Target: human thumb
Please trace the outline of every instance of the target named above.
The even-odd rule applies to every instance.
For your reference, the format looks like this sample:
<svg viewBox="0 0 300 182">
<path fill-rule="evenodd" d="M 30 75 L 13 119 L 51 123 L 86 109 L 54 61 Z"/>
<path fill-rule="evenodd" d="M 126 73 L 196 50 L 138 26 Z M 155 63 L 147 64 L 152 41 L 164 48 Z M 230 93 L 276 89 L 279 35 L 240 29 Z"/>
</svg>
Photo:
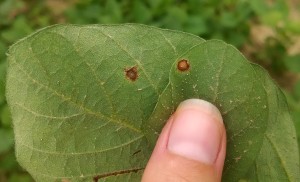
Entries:
<svg viewBox="0 0 300 182">
<path fill-rule="evenodd" d="M 172 115 L 163 129 L 159 137 L 154 150 L 144 172 L 142 182 L 214 182 L 221 181 L 222 172 L 224 163 L 226 148 L 226 134 L 225 129 L 221 115 L 218 109 L 213 105 L 207 101 L 196 99 L 190 99 L 181 103 L 174 114 Z"/>
</svg>

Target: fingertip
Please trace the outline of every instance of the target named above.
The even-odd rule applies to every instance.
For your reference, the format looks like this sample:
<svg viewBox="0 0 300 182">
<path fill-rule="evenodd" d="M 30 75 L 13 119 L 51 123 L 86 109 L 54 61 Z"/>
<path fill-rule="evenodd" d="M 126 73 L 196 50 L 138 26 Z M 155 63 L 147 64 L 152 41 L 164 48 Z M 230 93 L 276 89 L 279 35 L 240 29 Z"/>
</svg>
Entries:
<svg viewBox="0 0 300 182">
<path fill-rule="evenodd" d="M 143 182 L 150 181 L 145 179 L 153 177 L 154 172 L 159 177 L 161 173 L 168 174 L 173 171 L 184 171 L 179 175 L 189 177 L 196 182 L 201 177 L 215 181 L 221 180 L 221 176 L 226 152 L 226 133 L 221 114 L 217 108 L 207 101 L 196 99 L 188 99 L 180 104 L 175 112 L 163 129 L 160 135 L 155 148 L 146 168 L 143 178 Z M 159 181 L 165 181 L 162 176 Z M 193 177 L 198 176 L 197 179 Z M 159 180 L 155 178 L 157 182 Z"/>
</svg>

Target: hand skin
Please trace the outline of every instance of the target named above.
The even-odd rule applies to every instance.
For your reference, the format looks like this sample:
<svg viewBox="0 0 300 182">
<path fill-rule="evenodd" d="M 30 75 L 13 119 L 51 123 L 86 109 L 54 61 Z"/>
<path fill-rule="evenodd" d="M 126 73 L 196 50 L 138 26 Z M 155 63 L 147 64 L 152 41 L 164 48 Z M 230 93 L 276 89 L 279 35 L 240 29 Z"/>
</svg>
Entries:
<svg viewBox="0 0 300 182">
<path fill-rule="evenodd" d="M 159 137 L 151 157 L 146 167 L 142 178 L 142 182 L 217 182 L 221 181 L 222 173 L 226 151 L 226 134 L 225 129 L 221 115 L 218 109 L 213 105 L 206 101 L 197 99 L 190 99 L 181 103 L 174 114 L 169 119 L 163 129 Z"/>
</svg>

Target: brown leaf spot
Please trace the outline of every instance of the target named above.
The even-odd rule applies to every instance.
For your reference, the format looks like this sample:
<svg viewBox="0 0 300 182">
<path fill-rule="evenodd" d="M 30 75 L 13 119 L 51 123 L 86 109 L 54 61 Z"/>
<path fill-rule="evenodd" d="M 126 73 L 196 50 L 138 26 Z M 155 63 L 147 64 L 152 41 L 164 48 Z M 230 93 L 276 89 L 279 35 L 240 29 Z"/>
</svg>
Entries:
<svg viewBox="0 0 300 182">
<path fill-rule="evenodd" d="M 189 60 L 183 59 L 181 60 L 177 63 L 177 69 L 180 71 L 185 72 L 183 71 L 188 71 L 190 69 L 190 65 L 188 61 Z"/>
<path fill-rule="evenodd" d="M 125 70 L 125 74 L 126 78 L 132 81 L 135 81 L 138 77 L 138 73 L 137 66 L 133 66 L 135 67 L 127 68 Z"/>
</svg>

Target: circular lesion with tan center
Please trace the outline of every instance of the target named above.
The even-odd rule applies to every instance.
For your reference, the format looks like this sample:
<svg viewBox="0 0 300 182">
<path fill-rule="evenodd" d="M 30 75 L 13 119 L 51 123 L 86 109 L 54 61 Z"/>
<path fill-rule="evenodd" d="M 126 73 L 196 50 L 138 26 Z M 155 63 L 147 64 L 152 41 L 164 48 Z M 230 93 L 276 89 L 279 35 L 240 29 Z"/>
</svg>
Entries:
<svg viewBox="0 0 300 182">
<path fill-rule="evenodd" d="M 190 67 L 190 65 L 187 59 L 182 59 L 178 61 L 177 65 L 177 69 L 182 72 L 189 71 Z"/>
<path fill-rule="evenodd" d="M 126 68 L 125 69 L 125 77 L 130 80 L 132 81 L 136 81 L 136 79 L 137 79 L 139 75 L 138 76 L 138 71 L 137 66 L 132 66 L 134 67 Z"/>
</svg>

